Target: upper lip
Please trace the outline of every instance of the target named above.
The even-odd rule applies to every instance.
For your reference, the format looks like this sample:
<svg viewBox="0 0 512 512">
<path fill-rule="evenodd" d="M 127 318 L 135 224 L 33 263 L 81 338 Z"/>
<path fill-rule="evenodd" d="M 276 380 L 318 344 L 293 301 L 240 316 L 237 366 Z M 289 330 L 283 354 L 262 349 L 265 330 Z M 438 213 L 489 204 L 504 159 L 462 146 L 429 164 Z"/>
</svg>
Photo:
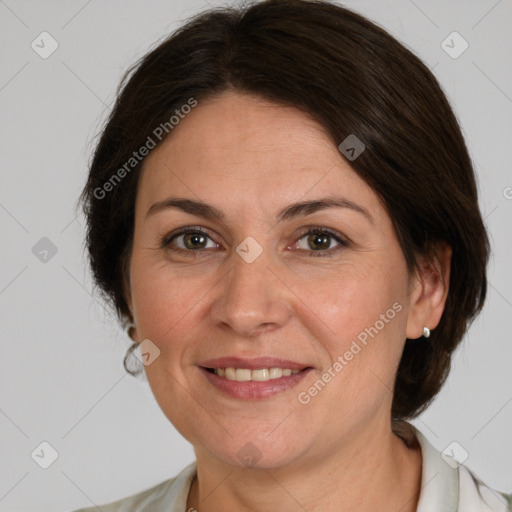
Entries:
<svg viewBox="0 0 512 512">
<path fill-rule="evenodd" d="M 207 368 L 239 368 L 252 369 L 275 368 L 279 368 L 295 370 L 302 370 L 309 367 L 309 365 L 288 360 L 270 357 L 243 358 L 237 357 L 222 357 L 220 358 L 212 359 L 199 363 L 199 366 Z"/>
</svg>

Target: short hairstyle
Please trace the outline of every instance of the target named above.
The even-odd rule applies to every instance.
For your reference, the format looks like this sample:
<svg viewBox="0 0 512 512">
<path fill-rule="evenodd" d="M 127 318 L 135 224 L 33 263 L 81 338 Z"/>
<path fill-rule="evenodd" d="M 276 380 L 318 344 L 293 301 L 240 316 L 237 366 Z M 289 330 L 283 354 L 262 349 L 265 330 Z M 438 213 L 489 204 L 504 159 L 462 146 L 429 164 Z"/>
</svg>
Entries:
<svg viewBox="0 0 512 512">
<path fill-rule="evenodd" d="M 329 1 L 268 0 L 237 7 L 214 8 L 195 16 L 139 60 L 124 75 L 117 92 L 117 100 L 97 143 L 81 200 L 87 221 L 86 244 L 95 283 L 123 321 L 132 321 L 125 294 L 134 227 L 134 208 L 139 177 L 145 159 L 131 160 L 133 153 L 146 144 L 157 127 L 167 126 L 165 135 L 172 133 L 169 121 L 183 105 L 195 101 L 200 102 L 229 90 L 252 94 L 279 104 L 294 107 L 310 115 L 326 129 L 336 146 L 353 133 L 367 149 L 350 164 L 353 170 L 375 191 L 391 218 L 410 274 L 418 270 L 420 258 L 432 260 L 437 242 L 448 243 L 453 250 L 448 298 L 439 324 L 427 341 L 406 340 L 396 377 L 392 407 L 392 419 L 402 420 L 416 416 L 430 404 L 448 376 L 452 354 L 484 302 L 487 289 L 486 268 L 489 257 L 489 241 L 479 208 L 474 171 L 458 122 L 437 80 L 421 60 L 380 27 L 360 15 Z"/>
</svg>

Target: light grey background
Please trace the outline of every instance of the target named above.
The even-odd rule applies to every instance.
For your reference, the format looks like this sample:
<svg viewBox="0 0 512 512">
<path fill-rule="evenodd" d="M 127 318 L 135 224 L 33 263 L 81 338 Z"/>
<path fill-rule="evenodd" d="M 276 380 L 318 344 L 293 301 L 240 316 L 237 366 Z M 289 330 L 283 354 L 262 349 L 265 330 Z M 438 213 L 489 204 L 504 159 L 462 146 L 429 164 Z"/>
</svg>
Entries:
<svg viewBox="0 0 512 512">
<path fill-rule="evenodd" d="M 107 115 L 123 71 L 191 14 L 209 7 L 203 0 L 102 1 L 94 0 L 52 1 L 0 0 L 0 55 L 1 155 L 0 224 L 2 231 L 0 277 L 1 338 L 0 455 L 0 511 L 63 511 L 125 497 L 175 475 L 194 458 L 192 447 L 173 429 L 157 405 L 146 382 L 125 374 L 121 361 L 130 342 L 94 294 L 83 253 L 83 218 L 73 210 L 85 178 L 94 136 Z M 493 241 L 493 257 L 489 270 L 490 288 L 484 312 L 470 330 L 461 349 L 455 354 L 452 374 L 436 401 L 415 423 L 440 451 L 456 440 L 469 454 L 466 464 L 493 488 L 512 492 L 512 387 L 511 383 L 512 249 L 510 230 L 512 211 L 511 138 L 512 80 L 510 64 L 512 7 L 510 0 L 436 1 L 419 0 L 353 1 L 344 3 L 382 25 L 419 55 L 433 69 L 457 112 L 478 172 L 482 208 Z M 49 32 L 60 46 L 48 59 L 42 59 L 30 46 L 43 30 Z M 440 43 L 455 30 L 469 43 L 469 48 L 455 60 L 444 51 Z M 47 469 L 40 468 L 30 455 L 45 440 L 58 452 L 58 459 Z M 31 250 L 42 237 L 49 237 L 59 252 L 42 263 Z"/>
</svg>

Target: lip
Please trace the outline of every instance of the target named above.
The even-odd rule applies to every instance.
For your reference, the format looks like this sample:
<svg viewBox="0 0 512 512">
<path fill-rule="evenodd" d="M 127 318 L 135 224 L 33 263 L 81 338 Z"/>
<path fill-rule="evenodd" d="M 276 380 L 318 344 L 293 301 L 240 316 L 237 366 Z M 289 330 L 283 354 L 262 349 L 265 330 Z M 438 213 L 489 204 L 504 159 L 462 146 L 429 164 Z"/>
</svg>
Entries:
<svg viewBox="0 0 512 512">
<path fill-rule="evenodd" d="M 266 368 L 279 368 L 295 370 L 303 370 L 311 367 L 310 365 L 288 360 L 270 357 L 245 358 L 235 357 L 222 357 L 198 363 L 198 366 L 205 368 L 226 368 L 230 367 L 235 368 L 252 369 L 250 370 Z"/>
<path fill-rule="evenodd" d="M 234 398 L 245 400 L 257 400 L 266 399 L 295 387 L 301 380 L 314 369 L 308 366 L 298 373 L 276 379 L 272 379 L 267 381 L 232 381 L 211 372 L 204 367 L 200 365 L 199 370 L 213 387 L 224 395 Z M 273 366 L 262 365 L 259 361 L 253 369 L 269 367 L 279 367 L 279 365 Z M 273 361 L 273 365 L 277 360 L 266 359 L 266 361 Z M 216 366 L 220 360 L 214 360 Z M 288 365 L 283 367 L 292 369 Z M 233 357 L 228 359 L 233 362 Z M 287 365 L 291 362 L 284 361 Z M 255 360 L 251 360 L 252 365 Z M 258 361 L 265 360 L 260 358 Z M 245 366 L 236 366 L 242 368 Z M 295 365 L 300 366 L 297 362 Z M 298 367 L 294 369 L 302 369 Z"/>
</svg>

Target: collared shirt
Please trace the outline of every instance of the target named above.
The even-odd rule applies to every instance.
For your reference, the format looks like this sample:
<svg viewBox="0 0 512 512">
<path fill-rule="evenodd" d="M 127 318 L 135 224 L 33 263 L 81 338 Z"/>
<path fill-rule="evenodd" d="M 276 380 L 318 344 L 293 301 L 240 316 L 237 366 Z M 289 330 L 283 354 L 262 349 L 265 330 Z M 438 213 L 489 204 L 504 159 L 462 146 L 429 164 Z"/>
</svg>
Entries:
<svg viewBox="0 0 512 512">
<path fill-rule="evenodd" d="M 419 430 L 408 424 L 421 448 L 422 454 L 422 469 L 421 488 L 417 512 L 512 512 L 512 494 L 507 495 L 494 490 L 483 483 L 467 468 L 452 461 L 447 462 Z M 101 506 L 102 512 L 190 512 L 186 508 L 190 487 L 197 473 L 196 461 L 194 461 L 183 469 L 177 476 L 132 496 Z M 73 511 L 75 512 L 97 512 L 97 506 Z"/>
</svg>

